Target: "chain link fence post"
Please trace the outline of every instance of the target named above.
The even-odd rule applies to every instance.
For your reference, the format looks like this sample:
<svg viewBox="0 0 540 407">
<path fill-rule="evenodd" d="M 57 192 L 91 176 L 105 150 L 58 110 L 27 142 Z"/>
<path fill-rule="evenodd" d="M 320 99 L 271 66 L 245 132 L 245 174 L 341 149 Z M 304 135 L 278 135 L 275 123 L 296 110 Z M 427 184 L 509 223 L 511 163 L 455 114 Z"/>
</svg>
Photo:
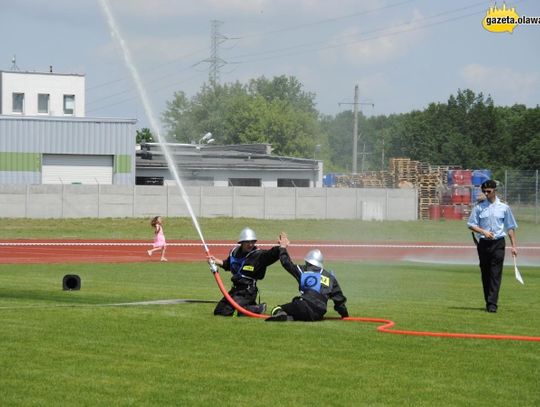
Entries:
<svg viewBox="0 0 540 407">
<path fill-rule="evenodd" d="M 540 220 L 539 215 L 540 210 L 539 205 L 539 170 L 505 170 L 504 174 L 503 199 L 510 204 L 516 218 L 522 221 L 532 222 L 538 224 Z"/>
</svg>

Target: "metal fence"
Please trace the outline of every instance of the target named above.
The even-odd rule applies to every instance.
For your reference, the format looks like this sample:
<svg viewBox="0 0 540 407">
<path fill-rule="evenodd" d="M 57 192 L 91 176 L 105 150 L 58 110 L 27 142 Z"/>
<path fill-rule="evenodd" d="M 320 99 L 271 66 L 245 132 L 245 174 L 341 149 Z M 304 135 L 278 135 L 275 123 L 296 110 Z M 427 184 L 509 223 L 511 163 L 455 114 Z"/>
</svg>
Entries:
<svg viewBox="0 0 540 407">
<path fill-rule="evenodd" d="M 500 180 L 503 184 L 500 189 L 501 197 L 510 204 L 513 212 L 518 221 L 524 221 L 533 222 L 537 224 L 540 222 L 540 200 L 539 177 L 539 170 L 506 170 Z"/>
</svg>

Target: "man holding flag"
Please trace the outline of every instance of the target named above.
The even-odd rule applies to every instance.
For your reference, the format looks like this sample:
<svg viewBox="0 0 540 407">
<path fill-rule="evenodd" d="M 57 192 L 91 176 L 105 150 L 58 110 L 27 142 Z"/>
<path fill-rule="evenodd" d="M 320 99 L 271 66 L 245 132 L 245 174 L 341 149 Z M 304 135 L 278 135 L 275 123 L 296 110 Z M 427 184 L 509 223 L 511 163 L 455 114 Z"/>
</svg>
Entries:
<svg viewBox="0 0 540 407">
<path fill-rule="evenodd" d="M 487 180 L 481 186 L 482 191 L 487 198 L 473 208 L 467 223 L 469 229 L 476 233 L 474 241 L 478 241 L 477 250 L 479 258 L 484 295 L 487 312 L 497 313 L 497 305 L 502 276 L 506 245 L 505 238 L 508 234 L 512 248 L 512 257 L 517 255 L 515 230 L 518 226 L 509 206 L 501 201 L 496 195 L 497 183 L 493 180 Z"/>
</svg>

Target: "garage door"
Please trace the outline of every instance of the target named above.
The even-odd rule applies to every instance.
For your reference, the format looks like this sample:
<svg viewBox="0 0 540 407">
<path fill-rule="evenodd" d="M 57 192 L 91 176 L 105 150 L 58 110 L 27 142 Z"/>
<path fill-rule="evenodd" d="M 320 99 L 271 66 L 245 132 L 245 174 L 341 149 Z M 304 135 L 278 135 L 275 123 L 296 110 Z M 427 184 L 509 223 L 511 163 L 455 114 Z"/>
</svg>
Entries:
<svg viewBox="0 0 540 407">
<path fill-rule="evenodd" d="M 113 155 L 80 155 L 58 154 L 44 154 L 42 166 L 42 184 L 70 184 L 74 183 L 89 184 L 112 184 L 113 176 Z"/>
</svg>

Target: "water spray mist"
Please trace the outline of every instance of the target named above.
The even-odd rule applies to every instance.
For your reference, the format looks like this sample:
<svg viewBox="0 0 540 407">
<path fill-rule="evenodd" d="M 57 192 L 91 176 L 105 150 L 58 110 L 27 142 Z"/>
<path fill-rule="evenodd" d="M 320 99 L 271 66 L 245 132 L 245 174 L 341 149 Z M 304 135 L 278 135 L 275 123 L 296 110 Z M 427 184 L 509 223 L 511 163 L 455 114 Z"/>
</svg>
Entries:
<svg viewBox="0 0 540 407">
<path fill-rule="evenodd" d="M 202 243 L 205 251 L 208 256 L 210 255 L 208 247 L 204 239 L 200 226 L 190 203 L 189 198 L 183 186 L 176 166 L 161 134 L 160 126 L 156 120 L 146 92 L 139 74 L 132 60 L 131 54 L 128 47 L 120 33 L 116 22 L 110 8 L 107 0 L 99 0 L 111 32 L 112 37 L 117 41 L 121 49 L 124 60 L 129 70 L 143 105 L 144 110 L 149 121 L 151 128 L 157 136 L 157 140 L 160 145 L 165 157 L 169 170 L 172 173 L 177 185 L 180 189 L 183 200 L 187 207 L 189 213 Z M 213 273 L 217 272 L 217 266 L 214 264 L 209 264 Z"/>
</svg>

